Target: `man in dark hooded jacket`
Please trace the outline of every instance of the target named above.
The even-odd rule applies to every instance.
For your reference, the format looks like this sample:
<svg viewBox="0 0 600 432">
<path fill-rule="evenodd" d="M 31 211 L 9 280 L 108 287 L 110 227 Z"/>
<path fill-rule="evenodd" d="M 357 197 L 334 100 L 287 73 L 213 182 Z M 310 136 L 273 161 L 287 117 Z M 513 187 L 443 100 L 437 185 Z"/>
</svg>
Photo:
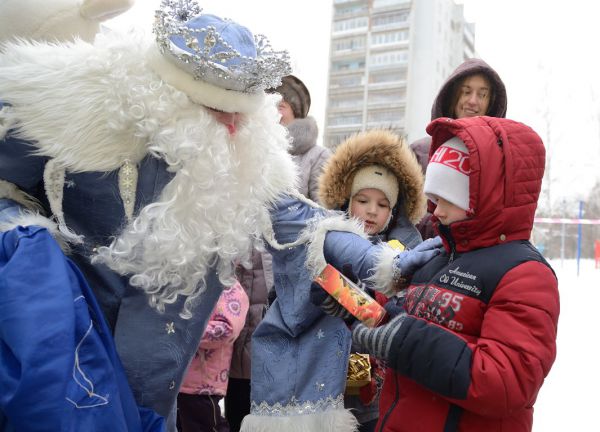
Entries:
<svg viewBox="0 0 600 432">
<path fill-rule="evenodd" d="M 442 117 L 447 117 L 456 119 L 461 118 L 487 115 L 488 116 L 505 118 L 507 109 L 507 96 L 505 86 L 496 71 L 481 59 L 472 58 L 467 60 L 457 67 L 442 86 L 433 104 L 431 114 L 431 120 Z M 429 159 L 429 152 L 431 144 L 431 137 L 424 137 L 414 142 L 410 145 L 415 153 L 424 173 L 425 173 Z M 430 219 L 432 214 L 427 213 L 417 226 L 424 240 L 435 236 Z"/>
</svg>

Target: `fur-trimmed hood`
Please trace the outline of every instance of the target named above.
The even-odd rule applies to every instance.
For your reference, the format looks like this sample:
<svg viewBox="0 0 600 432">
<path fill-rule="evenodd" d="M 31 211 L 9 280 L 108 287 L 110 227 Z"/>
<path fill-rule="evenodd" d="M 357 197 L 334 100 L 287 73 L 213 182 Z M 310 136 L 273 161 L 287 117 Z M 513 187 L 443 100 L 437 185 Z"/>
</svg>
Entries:
<svg viewBox="0 0 600 432">
<path fill-rule="evenodd" d="M 340 209 L 349 199 L 353 178 L 358 169 L 371 164 L 379 164 L 388 168 L 398 177 L 400 190 L 399 194 L 398 205 L 403 206 L 403 212 L 412 223 L 418 222 L 425 213 L 426 205 L 426 199 L 423 193 L 423 186 L 424 178 L 419 164 L 414 154 L 404 140 L 390 130 L 374 129 L 354 134 L 339 146 L 324 167 L 323 173 L 319 180 L 319 195 L 321 203 L 328 209 Z"/>
</svg>

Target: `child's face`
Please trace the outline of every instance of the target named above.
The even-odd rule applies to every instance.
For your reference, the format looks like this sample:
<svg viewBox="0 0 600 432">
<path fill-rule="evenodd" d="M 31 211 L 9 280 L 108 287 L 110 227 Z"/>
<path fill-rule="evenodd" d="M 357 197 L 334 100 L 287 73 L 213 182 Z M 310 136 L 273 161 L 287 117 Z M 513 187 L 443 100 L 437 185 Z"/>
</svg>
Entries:
<svg viewBox="0 0 600 432">
<path fill-rule="evenodd" d="M 440 197 L 434 196 L 437 200 L 437 206 L 433 214 L 438 218 L 443 225 L 448 225 L 455 222 L 467 219 L 467 214 L 465 210 L 451 203 Z"/>
<path fill-rule="evenodd" d="M 349 211 L 350 215 L 363 221 L 366 233 L 370 235 L 376 234 L 382 231 L 385 227 L 391 212 L 390 203 L 383 192 L 378 189 L 369 188 L 359 190 L 352 198 L 351 206 Z"/>
</svg>

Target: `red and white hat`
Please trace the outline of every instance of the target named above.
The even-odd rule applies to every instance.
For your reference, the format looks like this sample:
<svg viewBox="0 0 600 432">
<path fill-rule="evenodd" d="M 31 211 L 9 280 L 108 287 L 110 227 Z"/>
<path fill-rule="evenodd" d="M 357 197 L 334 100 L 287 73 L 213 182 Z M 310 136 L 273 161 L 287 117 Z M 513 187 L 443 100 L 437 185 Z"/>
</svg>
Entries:
<svg viewBox="0 0 600 432">
<path fill-rule="evenodd" d="M 436 204 L 438 196 L 465 210 L 469 210 L 469 174 L 470 170 L 469 153 L 465 144 L 460 138 L 453 137 L 440 146 L 431 157 L 427 169 L 425 178 L 424 191 L 428 198 Z"/>
</svg>

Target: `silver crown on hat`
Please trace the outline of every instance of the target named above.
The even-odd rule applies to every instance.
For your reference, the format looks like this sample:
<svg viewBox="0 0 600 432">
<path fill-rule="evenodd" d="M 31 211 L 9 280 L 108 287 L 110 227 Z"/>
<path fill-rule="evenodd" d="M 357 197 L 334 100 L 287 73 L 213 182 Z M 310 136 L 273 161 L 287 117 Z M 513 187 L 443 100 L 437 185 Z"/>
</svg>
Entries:
<svg viewBox="0 0 600 432">
<path fill-rule="evenodd" d="M 207 81 L 227 89 L 253 93 L 281 85 L 281 78 L 291 73 L 288 51 L 274 51 L 265 35 L 253 35 L 257 54 L 256 58 L 244 56 L 223 39 L 214 26 L 197 29 L 186 26 L 186 22 L 201 13 L 202 9 L 195 0 L 162 0 L 160 8 L 155 14 L 156 19 L 153 30 L 156 35 L 156 40 L 162 54 L 170 55 L 178 65 L 191 73 L 196 80 Z M 172 36 L 182 36 L 190 52 L 182 50 L 170 41 Z M 237 64 L 226 66 L 226 61 L 237 59 Z M 227 49 L 216 52 L 212 49 L 218 45 Z M 204 46 L 200 47 L 197 40 L 203 40 Z"/>
</svg>

